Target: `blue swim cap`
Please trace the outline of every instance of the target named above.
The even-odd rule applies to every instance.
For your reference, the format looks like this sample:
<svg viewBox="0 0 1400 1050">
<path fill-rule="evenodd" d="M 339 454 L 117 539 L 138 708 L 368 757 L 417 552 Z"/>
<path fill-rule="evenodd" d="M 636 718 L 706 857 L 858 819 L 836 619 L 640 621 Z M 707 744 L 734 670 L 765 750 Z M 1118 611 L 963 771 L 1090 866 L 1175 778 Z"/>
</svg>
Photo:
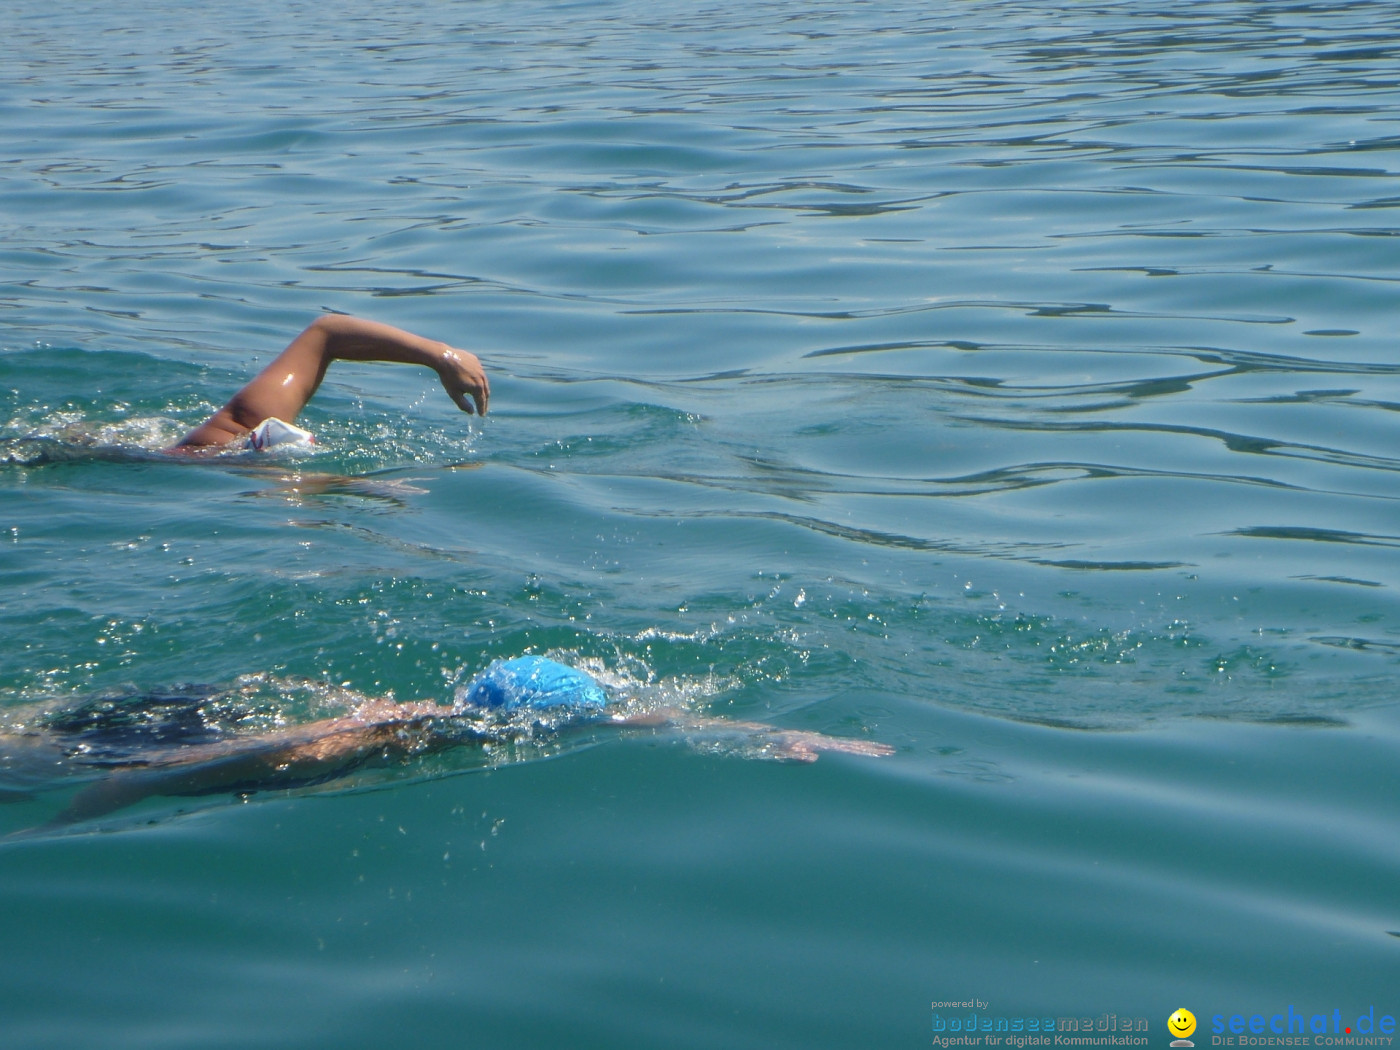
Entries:
<svg viewBox="0 0 1400 1050">
<path fill-rule="evenodd" d="M 526 656 L 507 660 L 496 660 L 476 677 L 466 691 L 465 703 L 483 708 L 513 711 L 523 707 L 539 711 L 558 709 L 595 710 L 605 706 L 608 698 L 601 686 L 586 673 L 542 657 Z"/>
</svg>

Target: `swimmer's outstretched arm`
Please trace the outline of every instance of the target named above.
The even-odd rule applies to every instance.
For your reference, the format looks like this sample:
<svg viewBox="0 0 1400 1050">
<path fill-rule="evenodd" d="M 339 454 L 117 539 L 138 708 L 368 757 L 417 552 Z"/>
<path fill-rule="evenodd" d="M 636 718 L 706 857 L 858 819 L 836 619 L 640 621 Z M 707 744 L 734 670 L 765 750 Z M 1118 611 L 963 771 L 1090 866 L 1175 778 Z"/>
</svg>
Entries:
<svg viewBox="0 0 1400 1050">
<path fill-rule="evenodd" d="M 325 315 L 316 320 L 294 339 L 282 353 L 205 422 L 185 436 L 175 448 L 186 449 L 221 445 L 237 438 L 272 416 L 292 423 L 317 390 L 332 360 L 397 362 L 434 368 L 446 392 L 463 412 L 485 414 L 489 406 L 489 384 L 478 358 L 472 353 L 385 324 L 343 315 Z"/>
<path fill-rule="evenodd" d="M 829 736 L 815 731 L 787 730 L 763 723 L 694 715 L 681 710 L 665 710 L 646 714 L 613 716 L 611 723 L 619 726 L 653 727 L 671 729 L 685 736 L 712 741 L 737 739 L 749 746 L 749 757 L 767 758 L 786 761 L 815 762 L 822 751 L 836 752 L 872 757 L 884 757 L 894 753 L 894 748 L 880 742 L 853 738 Z"/>
</svg>

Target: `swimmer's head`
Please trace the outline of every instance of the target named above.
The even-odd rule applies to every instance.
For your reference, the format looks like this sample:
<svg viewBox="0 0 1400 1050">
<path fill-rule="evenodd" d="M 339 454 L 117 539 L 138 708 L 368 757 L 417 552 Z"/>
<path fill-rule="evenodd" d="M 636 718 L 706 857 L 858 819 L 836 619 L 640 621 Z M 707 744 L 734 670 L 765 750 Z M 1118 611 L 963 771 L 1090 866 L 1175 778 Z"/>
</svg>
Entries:
<svg viewBox="0 0 1400 1050">
<path fill-rule="evenodd" d="M 495 661 L 471 682 L 462 698 L 463 704 L 480 708 L 508 711 L 527 709 L 538 711 L 592 711 L 602 709 L 608 703 L 606 694 L 600 685 L 586 673 L 542 657 L 526 656 L 513 659 Z"/>
</svg>

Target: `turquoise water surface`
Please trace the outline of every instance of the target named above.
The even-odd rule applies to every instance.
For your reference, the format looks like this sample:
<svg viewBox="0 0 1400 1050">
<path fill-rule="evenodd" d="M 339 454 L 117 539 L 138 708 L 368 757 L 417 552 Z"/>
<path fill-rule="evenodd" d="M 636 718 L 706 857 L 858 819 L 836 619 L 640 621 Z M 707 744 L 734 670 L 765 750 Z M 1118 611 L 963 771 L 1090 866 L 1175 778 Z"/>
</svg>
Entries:
<svg viewBox="0 0 1400 1050">
<path fill-rule="evenodd" d="M 1166 1016 L 1186 1006 L 1209 1047 L 1215 1015 L 1400 1016 L 1400 719 L 1393 688 L 1400 657 L 1400 366 L 1394 333 L 1400 262 L 1400 5 L 1387 2 L 797 3 L 544 2 L 0 3 L 8 55 L 0 80 L 0 714 L 7 736 L 0 774 L 0 1045 L 7 1047 L 929 1047 L 931 1003 L 979 1000 L 984 1017 L 1146 1017 L 1146 1047 L 1167 1047 Z M 508 748 L 460 748 L 299 790 L 157 799 L 38 835 L 84 777 L 17 749 L 40 712 L 194 683 L 227 692 L 249 732 L 302 724 L 380 695 L 447 700 L 493 658 L 542 653 L 596 673 L 622 708 L 670 709 L 891 744 L 894 755 L 775 763 L 746 734 L 546 733 Z M 324 311 L 372 316 L 478 352 L 492 376 L 488 419 L 459 415 L 427 371 L 339 364 L 300 421 L 318 434 L 314 454 L 192 462 L 159 454 Z"/>
</svg>

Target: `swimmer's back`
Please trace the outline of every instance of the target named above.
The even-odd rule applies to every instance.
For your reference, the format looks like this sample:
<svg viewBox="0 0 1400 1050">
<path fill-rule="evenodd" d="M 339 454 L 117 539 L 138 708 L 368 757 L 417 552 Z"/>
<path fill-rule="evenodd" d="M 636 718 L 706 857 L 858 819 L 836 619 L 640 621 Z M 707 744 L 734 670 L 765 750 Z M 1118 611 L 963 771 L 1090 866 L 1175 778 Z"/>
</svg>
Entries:
<svg viewBox="0 0 1400 1050">
<path fill-rule="evenodd" d="M 43 727 L 60 739 L 68 756 L 91 765 L 126 765 L 140 761 L 142 755 L 171 748 L 214 743 L 226 739 L 238 722 L 254 713 L 228 701 L 227 694 L 211 686 L 191 685 L 163 691 L 103 695 L 43 717 Z"/>
</svg>

